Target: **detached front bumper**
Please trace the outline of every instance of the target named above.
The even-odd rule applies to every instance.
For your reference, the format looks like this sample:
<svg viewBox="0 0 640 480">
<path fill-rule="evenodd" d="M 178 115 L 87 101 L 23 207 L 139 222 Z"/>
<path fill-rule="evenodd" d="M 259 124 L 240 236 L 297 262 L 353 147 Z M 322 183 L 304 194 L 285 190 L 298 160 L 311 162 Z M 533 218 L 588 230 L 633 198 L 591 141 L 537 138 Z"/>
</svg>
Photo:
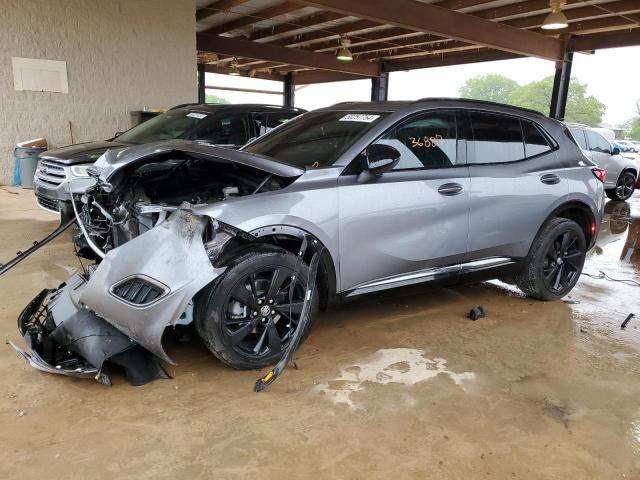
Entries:
<svg viewBox="0 0 640 480">
<path fill-rule="evenodd" d="M 214 269 L 203 242 L 203 231 L 208 220 L 186 209 L 178 210 L 162 223 L 106 254 L 101 263 L 88 276 L 74 275 L 56 290 L 44 290 L 24 309 L 18 321 L 20 331 L 31 350 L 30 354 L 12 344 L 13 348 L 35 368 L 52 373 L 84 377 L 93 376 L 104 382 L 105 365 L 116 364 L 123 367 L 132 383 L 140 384 L 155 378 L 166 378 L 166 374 L 156 359 L 174 363 L 162 348 L 162 335 L 167 326 L 175 325 L 196 293 L 218 276 L 225 268 Z M 214 238 L 208 245 L 217 251 L 233 236 L 214 229 Z"/>
<path fill-rule="evenodd" d="M 82 378 L 94 378 L 101 383 L 110 384 L 109 373 L 111 367 L 116 365 L 122 367 L 127 377 L 133 385 L 142 385 L 152 380 L 169 377 L 152 355 L 94 313 L 77 307 L 75 293 L 84 285 L 84 279 L 78 275 L 73 275 L 67 284 L 61 285 L 58 289 L 44 290 L 30 302 L 18 318 L 18 328 L 31 351 L 24 351 L 11 341 L 9 345 L 33 367 L 44 372 Z"/>
</svg>

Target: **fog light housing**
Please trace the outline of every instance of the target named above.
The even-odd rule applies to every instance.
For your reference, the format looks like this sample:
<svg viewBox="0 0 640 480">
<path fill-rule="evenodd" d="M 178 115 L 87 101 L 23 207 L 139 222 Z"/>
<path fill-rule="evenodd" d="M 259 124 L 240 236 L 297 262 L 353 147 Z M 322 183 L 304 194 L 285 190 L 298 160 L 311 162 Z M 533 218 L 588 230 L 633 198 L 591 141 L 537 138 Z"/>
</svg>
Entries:
<svg viewBox="0 0 640 480">
<path fill-rule="evenodd" d="M 140 307 L 149 305 L 157 301 L 168 293 L 170 289 L 165 285 L 149 277 L 141 275 L 135 275 L 124 279 L 113 285 L 109 290 L 112 295 L 130 305 Z"/>
</svg>

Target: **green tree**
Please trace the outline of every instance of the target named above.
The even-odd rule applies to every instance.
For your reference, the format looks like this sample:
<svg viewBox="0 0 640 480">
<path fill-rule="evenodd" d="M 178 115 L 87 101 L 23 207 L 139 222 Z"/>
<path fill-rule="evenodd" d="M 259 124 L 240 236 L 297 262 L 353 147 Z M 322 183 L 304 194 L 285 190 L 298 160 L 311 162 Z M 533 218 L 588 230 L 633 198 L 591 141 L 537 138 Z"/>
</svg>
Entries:
<svg viewBox="0 0 640 480">
<path fill-rule="evenodd" d="M 637 118 L 632 119 L 630 123 L 629 128 L 626 135 L 627 136 L 632 139 L 636 140 L 640 140 L 640 117 L 635 117 Z"/>
<path fill-rule="evenodd" d="M 606 106 L 592 95 L 587 95 L 587 84 L 580 83 L 577 78 L 572 77 L 569 86 L 565 121 L 581 123 L 592 126 L 600 125 Z M 544 114 L 548 114 L 550 109 L 553 83 L 553 77 L 551 76 L 538 81 L 531 82 L 514 90 L 510 96 L 507 103 L 517 106 L 528 108 L 539 111 Z"/>
<path fill-rule="evenodd" d="M 217 96 L 213 94 L 209 93 L 205 93 L 205 103 L 226 104 L 230 103 L 225 99 L 225 98 Z"/>
<path fill-rule="evenodd" d="M 627 136 L 635 140 L 640 140 L 640 98 L 636 103 L 636 111 L 638 115 L 628 120 L 625 124 L 626 136 Z"/>
<path fill-rule="evenodd" d="M 485 74 L 468 79 L 459 91 L 460 97 L 481 100 L 505 103 L 510 96 L 519 86 L 517 82 L 502 75 L 498 74 Z"/>
<path fill-rule="evenodd" d="M 470 98 L 510 104 L 539 111 L 545 115 L 549 114 L 553 81 L 552 76 L 520 86 L 517 82 L 499 74 L 487 74 L 468 79 L 460 89 L 459 93 L 462 98 Z M 605 105 L 594 97 L 587 94 L 587 85 L 579 82 L 577 78 L 571 78 L 569 88 L 565 118 L 566 121 L 586 124 L 592 126 L 600 125 L 605 109 Z"/>
</svg>

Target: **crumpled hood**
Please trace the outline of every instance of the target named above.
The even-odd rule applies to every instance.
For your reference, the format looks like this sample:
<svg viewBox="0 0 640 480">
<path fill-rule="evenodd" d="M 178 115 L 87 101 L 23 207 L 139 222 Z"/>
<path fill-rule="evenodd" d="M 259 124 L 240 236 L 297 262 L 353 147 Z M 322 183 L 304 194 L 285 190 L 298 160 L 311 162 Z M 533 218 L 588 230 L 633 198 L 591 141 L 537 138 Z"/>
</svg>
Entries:
<svg viewBox="0 0 640 480">
<path fill-rule="evenodd" d="M 99 170 L 101 179 L 106 181 L 116 172 L 122 168 L 149 157 L 174 152 L 180 152 L 194 155 L 205 158 L 209 158 L 213 161 L 223 161 L 240 164 L 259 169 L 271 174 L 283 177 L 298 177 L 304 173 L 304 169 L 278 162 L 266 156 L 259 155 L 228 148 L 220 147 L 205 143 L 178 139 L 147 144 L 120 150 L 109 150 L 96 161 L 95 166 Z"/>
<path fill-rule="evenodd" d="M 109 149 L 114 149 L 118 150 L 131 145 L 123 143 L 110 141 L 98 141 L 72 145 L 48 150 L 40 154 L 38 158 L 54 160 L 63 164 L 68 165 L 91 163 L 97 160 L 99 156 Z"/>
</svg>

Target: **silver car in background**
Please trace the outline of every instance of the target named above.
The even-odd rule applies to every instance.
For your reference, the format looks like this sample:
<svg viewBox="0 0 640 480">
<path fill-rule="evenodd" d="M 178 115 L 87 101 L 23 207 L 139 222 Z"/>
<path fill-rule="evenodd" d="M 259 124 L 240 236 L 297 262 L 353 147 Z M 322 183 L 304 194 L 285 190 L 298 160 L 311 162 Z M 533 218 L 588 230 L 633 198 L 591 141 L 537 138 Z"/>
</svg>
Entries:
<svg viewBox="0 0 640 480">
<path fill-rule="evenodd" d="M 633 161 L 620 155 L 619 149 L 613 147 L 606 138 L 596 131 L 585 125 L 569 124 L 569 129 L 585 155 L 600 167 L 604 169 L 606 173 L 604 185 L 606 194 L 610 199 L 624 201 L 633 195 L 638 179 L 638 167 Z"/>
<path fill-rule="evenodd" d="M 569 293 L 578 280 L 588 248 L 594 244 L 603 209 L 603 172 L 585 157 L 564 125 L 535 112 L 488 102 L 447 99 L 426 99 L 414 102 L 347 103 L 303 114 L 237 151 L 178 139 L 104 154 L 90 171 L 97 184 L 74 198 L 73 207 L 95 263 L 57 289 L 44 292 L 25 309 L 19 323 L 42 369 L 63 373 L 102 371 L 104 362 L 126 363 L 119 346 L 129 344 L 171 362 L 161 343 L 166 327 L 192 320 L 205 345 L 223 362 L 235 368 L 258 368 L 275 362 L 290 342 L 300 320 L 305 298 L 318 308 L 364 294 L 426 282 L 451 284 L 499 277 L 517 284 L 527 295 L 544 300 L 558 299 Z M 320 257 L 316 294 L 308 298 L 309 263 L 316 252 Z M 51 349 L 59 339 L 72 348 Z M 93 339 L 91 346 L 74 339 Z M 70 365 L 62 371 L 49 365 Z"/>
</svg>

